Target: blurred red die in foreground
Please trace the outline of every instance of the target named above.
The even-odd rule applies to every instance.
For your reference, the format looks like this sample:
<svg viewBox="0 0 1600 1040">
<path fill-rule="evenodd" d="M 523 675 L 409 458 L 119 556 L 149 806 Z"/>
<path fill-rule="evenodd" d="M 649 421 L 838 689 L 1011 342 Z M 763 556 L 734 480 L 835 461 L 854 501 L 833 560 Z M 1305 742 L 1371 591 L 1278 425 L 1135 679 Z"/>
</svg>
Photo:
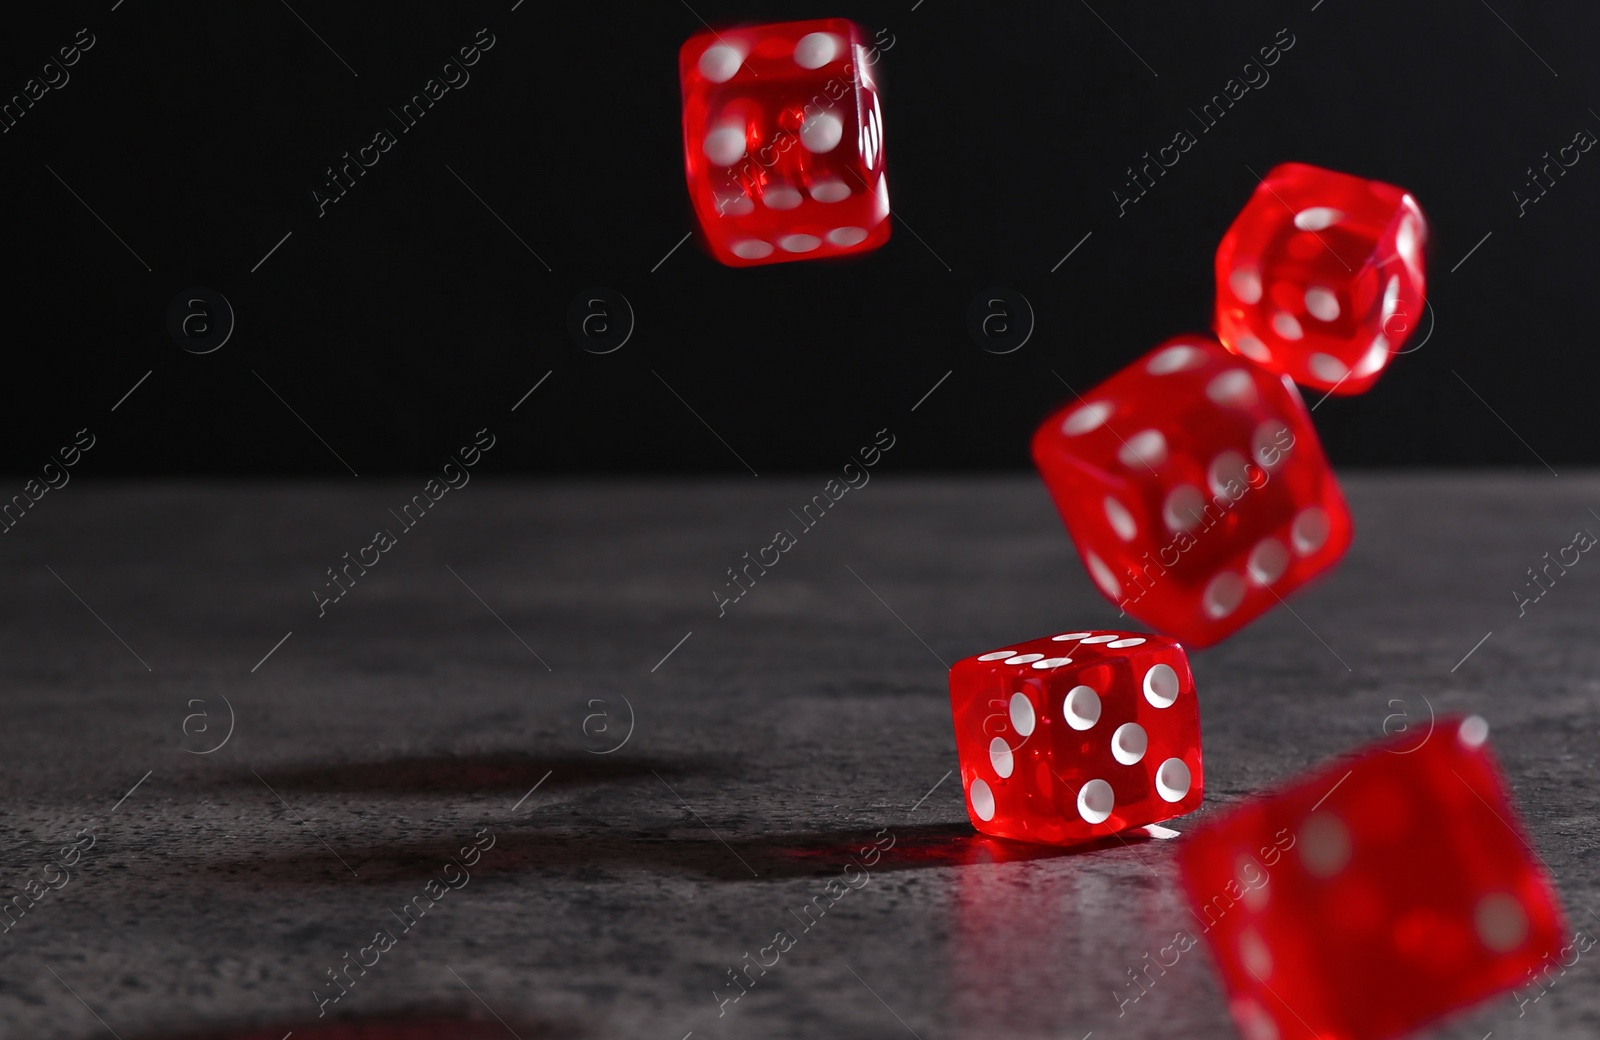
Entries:
<svg viewBox="0 0 1600 1040">
<path fill-rule="evenodd" d="M 1487 724 L 1475 717 L 1440 719 L 1420 744 L 1412 732 L 1321 770 L 1195 831 L 1178 849 L 1190 903 L 1215 954 L 1236 1022 L 1246 1040 L 1385 1040 L 1519 984 L 1559 949 L 1567 927 L 1555 893 L 1511 806 L 1505 782 L 1486 743 Z"/>
</svg>

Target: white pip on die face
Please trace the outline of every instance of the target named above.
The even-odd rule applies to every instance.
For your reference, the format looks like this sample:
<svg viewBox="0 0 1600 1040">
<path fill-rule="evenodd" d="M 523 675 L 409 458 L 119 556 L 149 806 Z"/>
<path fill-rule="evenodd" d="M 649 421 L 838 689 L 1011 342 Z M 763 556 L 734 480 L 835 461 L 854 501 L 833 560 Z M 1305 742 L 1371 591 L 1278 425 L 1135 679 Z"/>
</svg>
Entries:
<svg viewBox="0 0 1600 1040">
<path fill-rule="evenodd" d="M 968 812 L 975 826 L 986 833 L 1054 844 L 1069 844 L 1183 814 L 1198 806 L 1202 794 L 1198 712 L 1184 651 L 1175 641 L 1149 633 L 1072 631 L 959 661 L 951 672 L 952 699 Z"/>
</svg>

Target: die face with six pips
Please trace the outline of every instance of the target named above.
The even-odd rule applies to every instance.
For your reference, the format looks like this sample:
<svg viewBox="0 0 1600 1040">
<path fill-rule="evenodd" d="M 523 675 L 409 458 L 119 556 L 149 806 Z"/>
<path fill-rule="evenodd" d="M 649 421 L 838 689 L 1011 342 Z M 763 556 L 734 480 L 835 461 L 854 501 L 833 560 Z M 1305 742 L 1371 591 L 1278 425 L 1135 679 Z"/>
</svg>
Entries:
<svg viewBox="0 0 1600 1040">
<path fill-rule="evenodd" d="M 1147 633 L 1074 631 L 959 660 L 950 670 L 950 688 L 966 810 L 976 829 L 991 835 L 1059 845 L 1080 843 L 1192 812 L 1203 799 L 1203 777 L 1198 706 L 1186 654 L 1176 641 Z"/>
</svg>

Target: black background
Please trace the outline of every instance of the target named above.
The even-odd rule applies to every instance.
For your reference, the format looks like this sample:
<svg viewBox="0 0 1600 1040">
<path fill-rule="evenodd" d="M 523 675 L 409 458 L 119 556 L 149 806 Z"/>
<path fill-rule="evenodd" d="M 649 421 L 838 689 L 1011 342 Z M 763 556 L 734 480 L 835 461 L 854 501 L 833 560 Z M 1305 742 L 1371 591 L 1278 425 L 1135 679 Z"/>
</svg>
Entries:
<svg viewBox="0 0 1600 1040">
<path fill-rule="evenodd" d="M 1336 464 L 1540 465 L 1596 462 L 1600 447 L 1588 423 L 1597 369 L 1591 314 L 1600 154 L 1587 155 L 1519 218 L 1529 165 L 1600 124 L 1593 54 L 1600 12 L 1584 4 L 1385 2 L 956 5 L 943 0 L 834 6 L 660 2 L 335 4 L 325 0 L 220 4 L 100 0 L 12 12 L 0 41 L 0 91 L 9 97 L 86 26 L 96 43 L 0 142 L 9 271 L 4 278 L 8 341 L 0 466 L 33 472 L 80 427 L 99 438 L 86 466 L 101 474 L 347 474 L 437 468 L 480 427 L 497 432 L 497 471 L 569 472 L 830 470 L 893 419 L 898 469 L 1025 468 L 1029 433 L 1049 410 L 1167 337 L 1209 324 L 1212 250 L 1261 174 L 1279 161 L 1308 161 L 1403 185 L 1431 218 L 1432 338 L 1396 361 L 1369 394 L 1320 404 L 1314 417 Z M 676 49 L 703 24 L 845 15 L 894 41 L 880 63 L 895 232 L 889 246 L 860 260 L 725 270 L 690 241 L 666 255 L 693 226 L 682 176 Z M 484 26 L 496 40 L 470 74 L 320 219 L 311 194 L 340 154 L 363 145 Z M 1011 286 L 1031 300 L 1038 326 L 1027 346 L 1004 356 L 981 351 L 966 332 L 967 303 L 989 285 Z M 228 344 L 204 356 L 182 351 L 167 333 L 168 303 L 191 285 L 224 293 L 238 316 Z M 582 351 L 566 330 L 570 302 L 591 285 L 625 293 L 638 319 L 629 343 L 606 356 Z M 1201 134 L 1192 116 L 1286 27 L 1295 43 L 1214 130 Z M 1122 218 L 1112 197 L 1132 162 L 1191 129 L 1200 141 Z M 900 417 L 950 371 L 907 423 Z"/>
</svg>

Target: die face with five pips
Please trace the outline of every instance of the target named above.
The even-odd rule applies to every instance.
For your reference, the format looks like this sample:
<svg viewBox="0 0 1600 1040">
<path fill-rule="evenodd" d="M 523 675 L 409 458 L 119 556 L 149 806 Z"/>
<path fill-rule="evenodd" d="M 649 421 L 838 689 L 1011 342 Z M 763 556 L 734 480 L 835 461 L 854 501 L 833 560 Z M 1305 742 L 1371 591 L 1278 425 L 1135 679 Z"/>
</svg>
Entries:
<svg viewBox="0 0 1600 1040">
<path fill-rule="evenodd" d="M 1186 654 L 1176 641 L 1148 633 L 1073 631 L 959 660 L 950 670 L 950 687 L 965 803 L 974 826 L 985 834 L 1057 845 L 1085 842 L 1194 811 L 1203 799 L 1203 779 L 1198 706 Z"/>
</svg>

